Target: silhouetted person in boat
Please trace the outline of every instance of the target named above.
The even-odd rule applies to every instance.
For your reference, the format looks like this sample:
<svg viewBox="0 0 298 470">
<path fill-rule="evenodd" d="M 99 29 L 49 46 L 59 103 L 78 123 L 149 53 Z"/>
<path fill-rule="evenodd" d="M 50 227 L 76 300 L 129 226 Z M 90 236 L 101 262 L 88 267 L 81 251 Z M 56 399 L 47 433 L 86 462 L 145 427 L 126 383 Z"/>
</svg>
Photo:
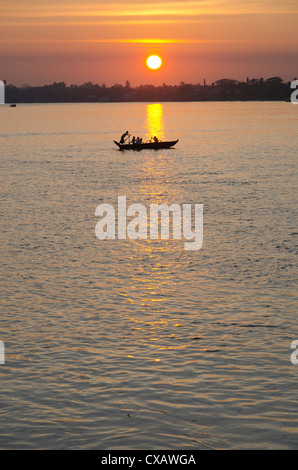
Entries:
<svg viewBox="0 0 298 470">
<path fill-rule="evenodd" d="M 132 140 L 132 144 L 135 144 L 136 142 L 135 136 L 133 136 Z"/>
<path fill-rule="evenodd" d="M 125 140 L 125 139 L 129 134 L 129 132 L 127 131 L 121 136 L 120 143 L 120 144 L 124 144 Z"/>
<path fill-rule="evenodd" d="M 138 137 L 137 136 L 136 143 L 137 144 L 141 144 L 142 143 L 142 139 Z"/>
<path fill-rule="evenodd" d="M 153 138 L 155 143 L 158 143 L 159 141 L 157 137 L 155 135 L 154 138 Z"/>
</svg>

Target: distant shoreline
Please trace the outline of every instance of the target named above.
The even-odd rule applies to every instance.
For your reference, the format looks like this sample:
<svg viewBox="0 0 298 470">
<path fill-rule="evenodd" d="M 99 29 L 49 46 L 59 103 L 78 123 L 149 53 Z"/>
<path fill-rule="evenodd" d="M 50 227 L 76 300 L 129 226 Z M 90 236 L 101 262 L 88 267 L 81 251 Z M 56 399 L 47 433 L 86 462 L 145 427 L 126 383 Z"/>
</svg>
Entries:
<svg viewBox="0 0 298 470">
<path fill-rule="evenodd" d="M 214 102 L 215 103 L 228 103 L 226 102 L 235 103 L 246 103 L 256 102 L 260 103 L 271 102 L 282 102 L 291 103 L 291 99 L 271 99 L 261 100 L 256 99 L 246 100 L 242 99 L 234 100 L 229 99 L 223 100 L 210 100 L 204 99 L 206 100 L 149 100 L 127 101 L 66 101 L 26 101 L 21 102 L 15 101 L 7 101 L 2 106 L 13 104 L 25 105 L 26 104 L 108 104 L 106 103 L 115 104 L 140 103 L 185 103 L 189 102 L 208 103 Z"/>
<path fill-rule="evenodd" d="M 162 86 L 142 85 L 133 88 L 127 80 L 126 85 L 116 84 L 109 87 L 104 84 L 100 85 L 89 82 L 81 85 L 74 84 L 67 86 L 65 82 L 61 82 L 48 85 L 33 87 L 26 85 L 19 87 L 9 84 L 5 84 L 5 91 L 6 103 L 89 103 L 96 102 L 101 103 L 142 102 L 238 102 L 257 101 L 261 102 L 270 101 L 289 101 L 292 93 L 291 82 L 284 82 L 281 77 L 273 77 L 266 79 L 251 79 L 247 78 L 246 82 L 228 79 L 222 79 L 210 84 L 189 84 L 182 82 L 178 85 L 169 85 L 163 84 Z"/>
</svg>

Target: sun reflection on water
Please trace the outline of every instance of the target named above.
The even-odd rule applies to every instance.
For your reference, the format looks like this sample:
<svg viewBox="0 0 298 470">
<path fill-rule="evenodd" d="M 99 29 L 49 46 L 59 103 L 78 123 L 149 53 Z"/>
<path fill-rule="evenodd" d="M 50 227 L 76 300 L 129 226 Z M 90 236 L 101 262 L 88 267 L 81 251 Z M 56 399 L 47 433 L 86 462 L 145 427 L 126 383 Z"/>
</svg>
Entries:
<svg viewBox="0 0 298 470">
<path fill-rule="evenodd" d="M 184 244 L 182 240 L 160 240 L 149 240 L 149 205 L 153 203 L 162 204 L 183 203 L 180 191 L 181 185 L 177 183 L 172 168 L 173 158 L 170 151 L 163 150 L 159 151 L 148 150 L 140 154 L 139 165 L 136 169 L 136 178 L 139 182 L 137 193 L 133 195 L 133 202 L 140 201 L 146 206 L 148 216 L 147 220 L 148 234 L 147 240 L 126 240 L 128 251 L 125 276 L 127 284 L 126 299 L 129 306 L 127 313 L 130 321 L 134 323 L 134 330 L 139 339 L 140 344 L 146 345 L 149 351 L 157 353 L 156 361 L 162 360 L 162 356 L 157 355 L 163 350 L 172 349 L 180 349 L 184 347 L 181 343 L 173 342 L 172 331 L 181 328 L 180 317 L 175 313 L 183 311 L 183 306 L 178 304 L 176 297 L 176 286 L 184 280 L 183 269 L 187 263 L 187 254 L 184 250 Z M 163 141 L 165 137 L 165 130 L 163 112 L 163 105 L 155 103 L 147 105 L 146 114 L 146 140 L 155 136 Z M 171 337 L 168 336 L 171 330 Z"/>
<path fill-rule="evenodd" d="M 147 133 L 146 135 L 147 139 L 156 136 L 159 140 L 164 140 L 164 132 L 163 109 L 163 105 L 158 103 L 152 104 L 147 104 L 147 117 L 146 121 L 147 127 Z"/>
</svg>

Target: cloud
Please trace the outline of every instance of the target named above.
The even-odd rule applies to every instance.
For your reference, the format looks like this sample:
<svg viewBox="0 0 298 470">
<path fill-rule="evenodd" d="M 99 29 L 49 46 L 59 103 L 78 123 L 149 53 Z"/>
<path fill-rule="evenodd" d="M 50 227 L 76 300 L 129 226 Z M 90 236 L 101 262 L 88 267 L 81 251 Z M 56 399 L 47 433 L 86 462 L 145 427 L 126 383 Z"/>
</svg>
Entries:
<svg viewBox="0 0 298 470">
<path fill-rule="evenodd" d="M 16 20 L 22 18 L 34 19 L 51 18 L 75 18 L 79 17 L 82 22 L 85 17 L 91 17 L 101 19 L 106 17 L 113 18 L 122 18 L 124 22 L 127 17 L 147 17 L 178 16 L 182 18 L 189 16 L 198 16 L 204 14 L 219 14 L 223 15 L 256 13 L 261 14 L 272 14 L 297 13 L 298 9 L 296 0 L 262 0 L 256 1 L 226 0 L 176 1 L 153 1 L 140 3 L 131 1 L 110 1 L 106 3 L 98 4 L 98 2 L 93 2 L 85 3 L 81 0 L 54 0 L 50 3 L 46 4 L 40 4 L 40 2 L 29 0 L 16 0 L 13 2 L 8 2 L 1 6 L 1 17 L 3 18 Z"/>
</svg>

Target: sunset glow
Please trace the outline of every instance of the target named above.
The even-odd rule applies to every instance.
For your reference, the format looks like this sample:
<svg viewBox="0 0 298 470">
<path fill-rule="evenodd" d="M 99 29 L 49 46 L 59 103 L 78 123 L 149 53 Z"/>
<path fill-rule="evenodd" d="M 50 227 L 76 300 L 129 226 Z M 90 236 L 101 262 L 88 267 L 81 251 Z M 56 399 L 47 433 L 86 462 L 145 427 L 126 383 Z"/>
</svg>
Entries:
<svg viewBox="0 0 298 470">
<path fill-rule="evenodd" d="M 202 1 L 188 0 L 182 2 L 167 0 L 154 0 L 140 3 L 135 0 L 112 0 L 106 3 L 90 0 L 85 3 L 81 0 L 54 0 L 50 3 L 31 0 L 16 0 L 12 2 L 0 2 L 1 46 L 0 58 L 2 69 L 2 78 L 17 85 L 26 83 L 33 85 L 62 81 L 69 83 L 93 82 L 110 84 L 123 83 L 128 80 L 134 85 L 145 83 L 162 84 L 174 84 L 182 81 L 196 83 L 205 79 L 210 82 L 226 77 L 245 80 L 247 76 L 254 77 L 282 76 L 289 80 L 296 76 L 296 65 L 298 61 L 296 33 L 298 18 L 298 6 L 296 0 L 285 0 L 250 2 L 207 0 Z M 160 67 L 158 74 L 153 75 L 149 68 L 143 66 L 145 57 L 158 54 L 168 66 Z"/>
</svg>

